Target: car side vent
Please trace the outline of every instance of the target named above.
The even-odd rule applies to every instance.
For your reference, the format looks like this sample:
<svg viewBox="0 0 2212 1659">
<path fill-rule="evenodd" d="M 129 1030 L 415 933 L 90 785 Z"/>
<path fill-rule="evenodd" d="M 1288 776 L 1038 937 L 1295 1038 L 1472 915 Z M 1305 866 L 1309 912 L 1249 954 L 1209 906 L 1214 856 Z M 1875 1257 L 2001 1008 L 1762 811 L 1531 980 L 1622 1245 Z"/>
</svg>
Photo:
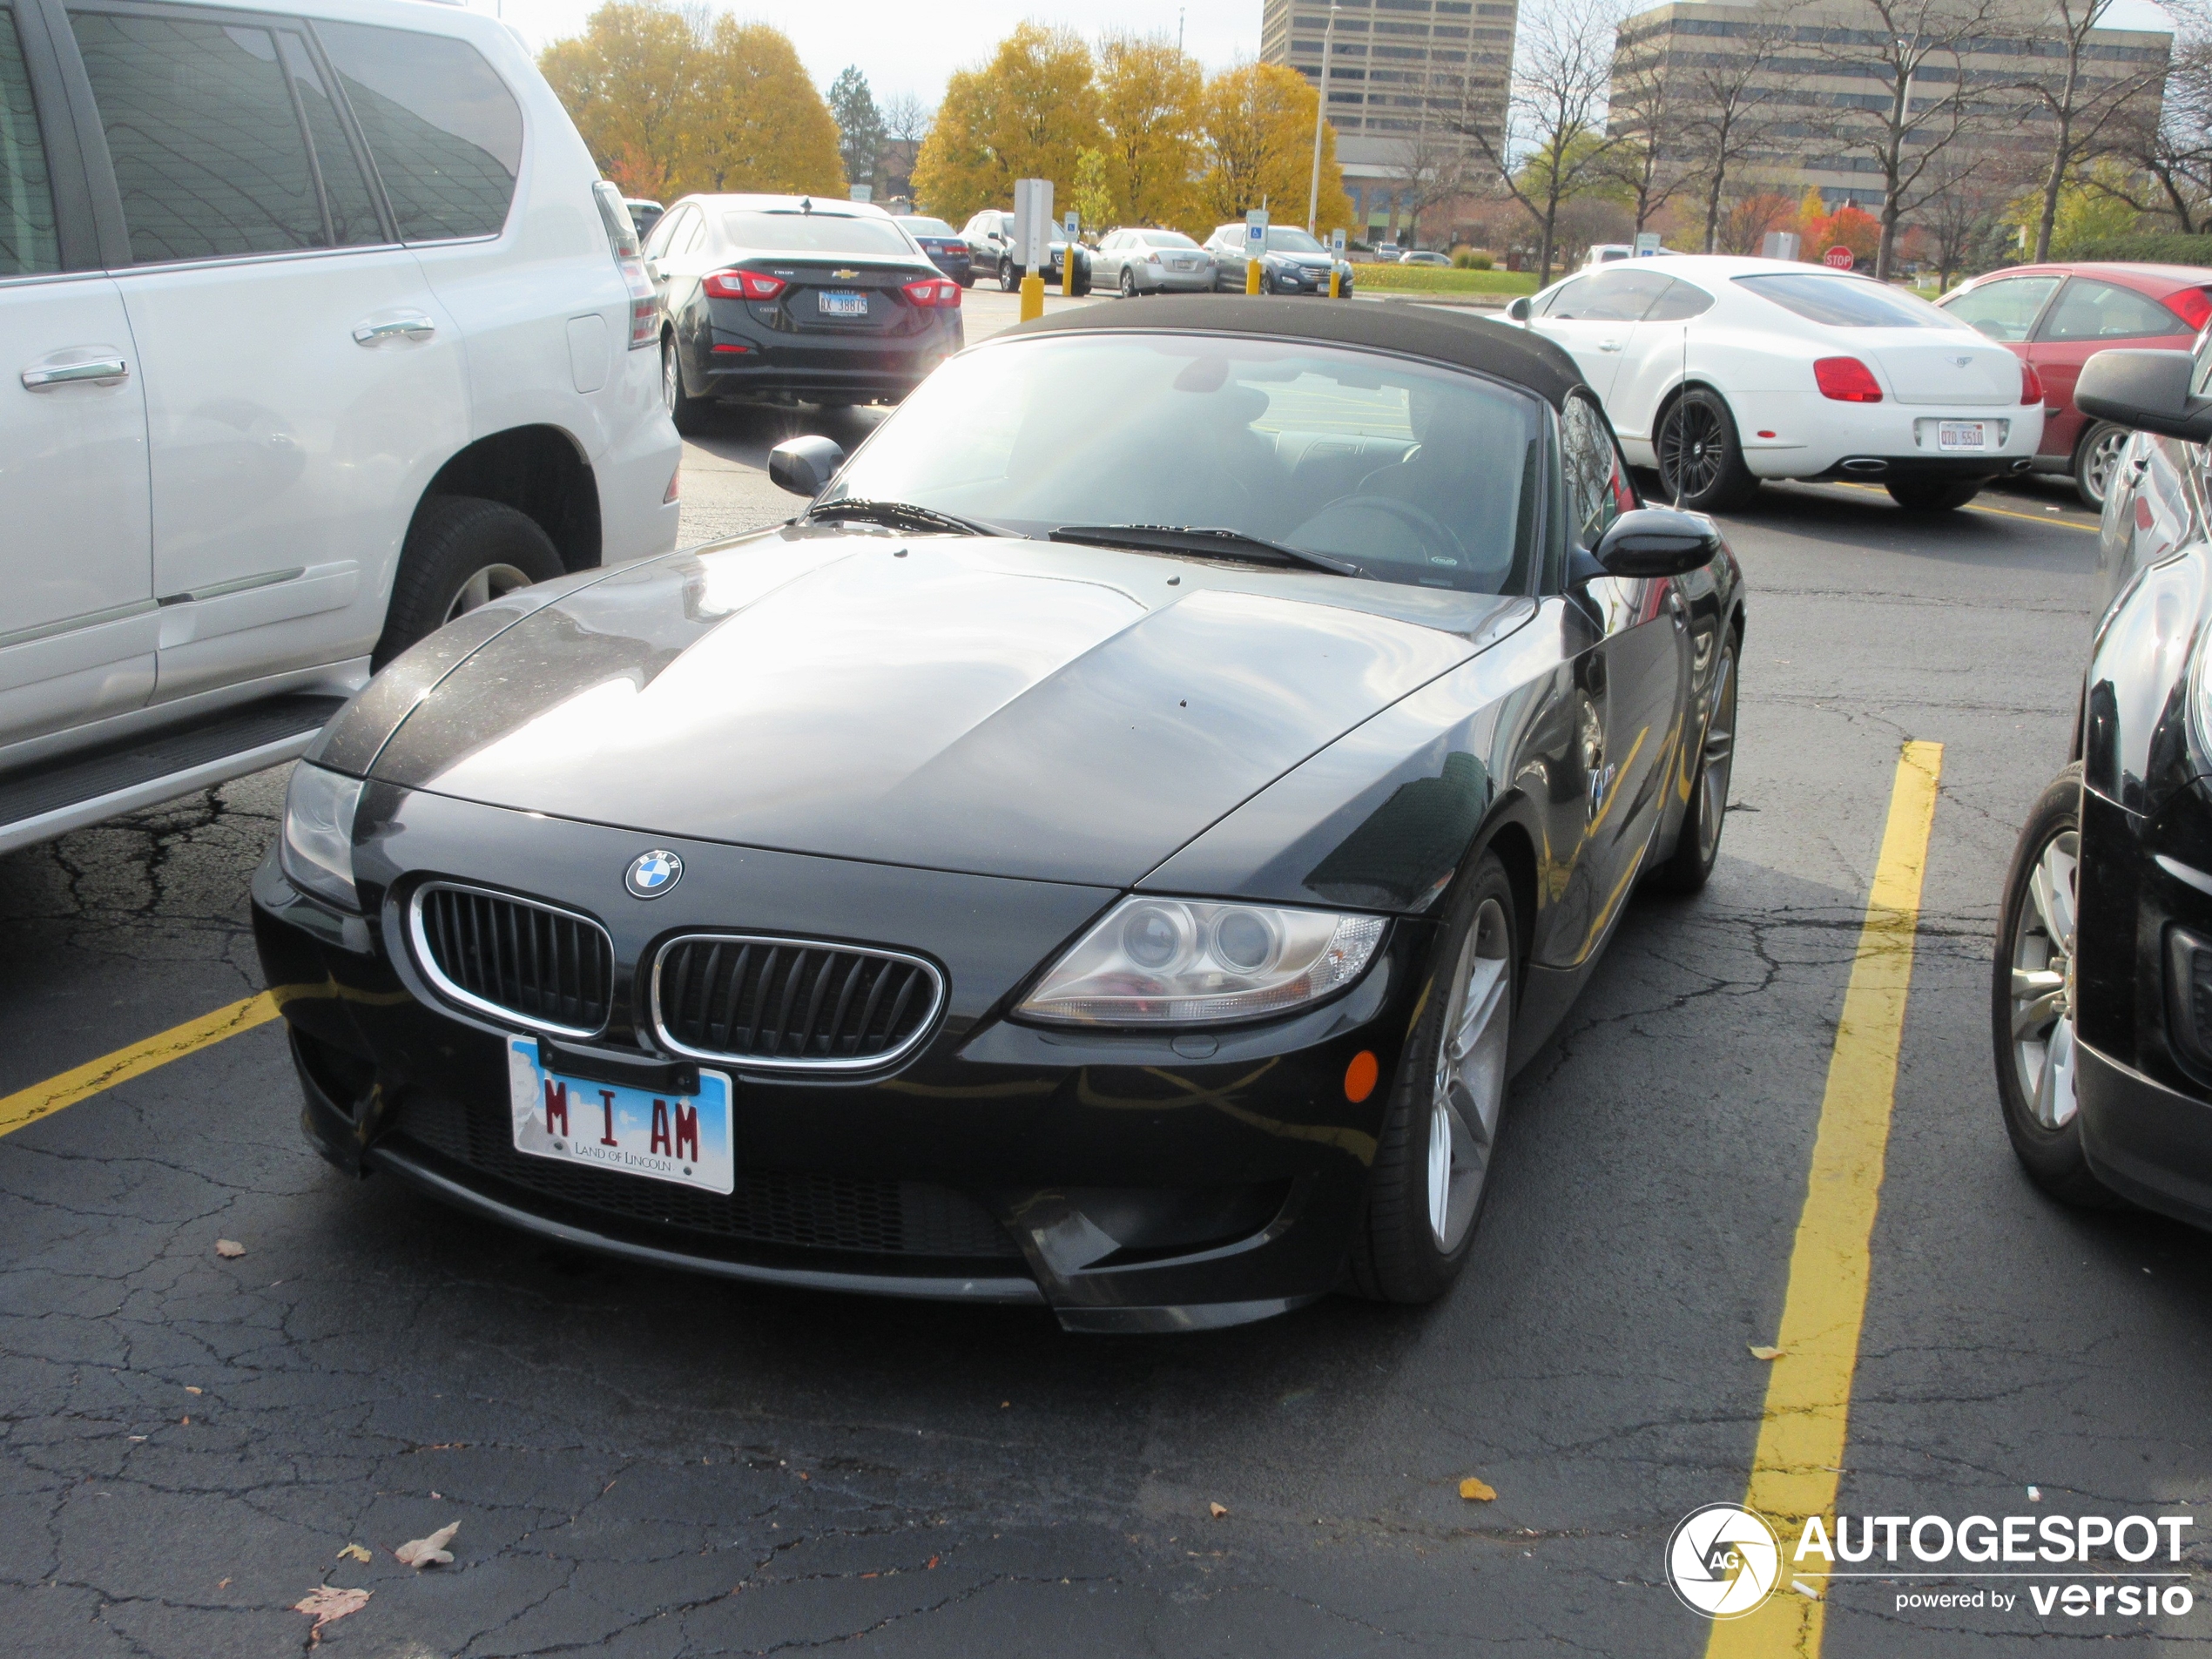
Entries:
<svg viewBox="0 0 2212 1659">
<path fill-rule="evenodd" d="M 651 978 L 654 1032 L 668 1049 L 688 1056 L 758 1066 L 823 1070 L 872 1069 L 893 1062 L 911 1050 L 927 1032 L 944 1001 L 943 978 L 934 965 L 906 953 L 765 936 L 716 934 L 679 936 L 660 948 Z"/>
<path fill-rule="evenodd" d="M 417 889 L 410 902 L 410 927 L 417 962 L 439 991 L 461 1006 L 508 1022 L 551 1033 L 590 1036 L 604 1029 L 610 1012 L 615 953 L 606 931 L 590 918 L 509 894 L 433 882 Z"/>
</svg>

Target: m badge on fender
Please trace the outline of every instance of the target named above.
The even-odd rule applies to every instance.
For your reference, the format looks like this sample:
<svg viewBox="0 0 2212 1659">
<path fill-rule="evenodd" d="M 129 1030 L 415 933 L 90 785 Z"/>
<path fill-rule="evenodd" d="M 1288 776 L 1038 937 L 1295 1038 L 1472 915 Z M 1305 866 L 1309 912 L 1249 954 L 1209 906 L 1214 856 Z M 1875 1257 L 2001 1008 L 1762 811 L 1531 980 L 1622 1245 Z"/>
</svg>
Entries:
<svg viewBox="0 0 2212 1659">
<path fill-rule="evenodd" d="M 625 886 L 634 896 L 645 900 L 656 898 L 669 891 L 680 879 L 684 867 L 681 857 L 671 850 L 654 849 L 640 855 L 630 865 L 625 876 Z"/>
</svg>

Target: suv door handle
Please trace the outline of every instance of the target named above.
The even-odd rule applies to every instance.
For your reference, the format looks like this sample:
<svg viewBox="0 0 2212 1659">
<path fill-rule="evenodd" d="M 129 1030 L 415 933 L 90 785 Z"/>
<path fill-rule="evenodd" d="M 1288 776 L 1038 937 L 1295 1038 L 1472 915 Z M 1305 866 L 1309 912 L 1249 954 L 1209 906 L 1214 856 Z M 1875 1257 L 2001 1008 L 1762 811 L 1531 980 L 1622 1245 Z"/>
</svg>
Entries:
<svg viewBox="0 0 2212 1659">
<path fill-rule="evenodd" d="M 1615 353 L 1622 351 L 1624 343 L 1622 340 L 1600 341 L 1596 348 L 1602 352 Z"/>
<path fill-rule="evenodd" d="M 388 340 L 403 338 L 413 341 L 428 340 L 435 333 L 435 324 L 428 316 L 419 312 L 404 312 L 384 320 L 363 322 L 355 326 L 352 332 L 356 342 L 364 347 L 374 347 Z"/>
<path fill-rule="evenodd" d="M 21 371 L 20 381 L 27 390 L 44 393 L 64 385 L 86 382 L 108 387 L 122 384 L 129 376 L 127 362 L 119 354 L 107 354 L 108 347 L 74 348 L 104 354 L 74 361 L 56 362 L 52 357 Z M 54 354 L 54 357 L 67 357 L 69 352 Z"/>
</svg>

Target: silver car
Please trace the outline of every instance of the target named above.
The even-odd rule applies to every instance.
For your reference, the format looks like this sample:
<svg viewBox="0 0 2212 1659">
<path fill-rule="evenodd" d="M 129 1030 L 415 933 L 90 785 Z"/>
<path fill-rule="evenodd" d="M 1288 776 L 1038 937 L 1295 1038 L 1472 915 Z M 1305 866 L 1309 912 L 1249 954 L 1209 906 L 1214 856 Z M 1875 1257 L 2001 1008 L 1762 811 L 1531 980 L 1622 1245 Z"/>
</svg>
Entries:
<svg viewBox="0 0 2212 1659">
<path fill-rule="evenodd" d="M 1144 293 L 1209 291 L 1214 287 L 1215 269 L 1212 256 L 1187 234 L 1170 229 L 1142 227 L 1120 229 L 1109 233 L 1092 253 L 1094 287 L 1116 287 L 1125 299 Z"/>
</svg>

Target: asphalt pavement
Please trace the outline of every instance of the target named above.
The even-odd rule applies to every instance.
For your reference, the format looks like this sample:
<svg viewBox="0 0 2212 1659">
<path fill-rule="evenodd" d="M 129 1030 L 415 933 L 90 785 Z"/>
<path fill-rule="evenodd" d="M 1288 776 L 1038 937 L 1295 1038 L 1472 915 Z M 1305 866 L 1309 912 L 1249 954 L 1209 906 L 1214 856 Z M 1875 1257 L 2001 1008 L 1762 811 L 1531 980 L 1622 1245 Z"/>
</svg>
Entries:
<svg viewBox="0 0 2212 1659">
<path fill-rule="evenodd" d="M 782 1293 L 602 1262 L 458 1216 L 379 1180 L 352 1184 L 307 1150 L 281 1036 L 266 1024 L 134 1075 L 0 1138 L 0 1647 L 44 1655 L 296 1656 L 311 1624 L 293 1605 L 321 1584 L 372 1593 L 320 1639 L 332 1654 L 713 1656 L 844 1644 L 860 1654 L 1354 1656 L 1488 1649 L 1694 1656 L 1712 1628 L 1678 1607 L 1661 1573 L 1668 1533 L 1698 1505 L 1743 1498 L 1771 1370 L 1748 1352 L 1777 1332 L 1841 1003 L 1905 741 L 1943 745 L 1933 823 L 1838 1501 L 1853 1514 L 2202 1511 L 2212 1493 L 2212 1270 L 2202 1235 L 2140 1215 L 2063 1212 L 2028 1188 L 2010 1158 L 1990 1077 L 1988 973 L 1999 886 L 2021 814 L 2065 757 L 2092 605 L 2093 523 L 2067 496 L 2029 484 L 1932 521 L 1848 486 L 1772 488 L 1728 527 L 1750 586 L 1734 803 L 1713 884 L 1695 900 L 1637 899 L 1594 985 L 1512 1091 L 1492 1201 L 1466 1278 L 1439 1306 L 1412 1313 L 1336 1298 L 1268 1324 L 1180 1339 L 1073 1338 L 1041 1313 Z M 0 860 L 0 1102 L 259 990 L 246 887 L 281 802 L 273 772 Z M 2192 1613 L 2149 1620 L 2040 1620 L 2016 1608 L 1899 1612 L 1895 1583 L 1832 1583 L 1823 1649 L 1829 1656 L 2014 1654 L 2061 1635 L 2162 1652 L 2212 1637 L 2204 1549 L 2189 1549 Z M 687 542 L 787 516 L 759 468 L 786 419 L 745 415 L 691 446 L 685 475 Z M 403 1568 L 391 1550 L 456 1521 L 450 1567 Z M 974 296 L 971 339 L 1001 302 Z M 868 415 L 813 428 L 858 437 Z"/>
</svg>

